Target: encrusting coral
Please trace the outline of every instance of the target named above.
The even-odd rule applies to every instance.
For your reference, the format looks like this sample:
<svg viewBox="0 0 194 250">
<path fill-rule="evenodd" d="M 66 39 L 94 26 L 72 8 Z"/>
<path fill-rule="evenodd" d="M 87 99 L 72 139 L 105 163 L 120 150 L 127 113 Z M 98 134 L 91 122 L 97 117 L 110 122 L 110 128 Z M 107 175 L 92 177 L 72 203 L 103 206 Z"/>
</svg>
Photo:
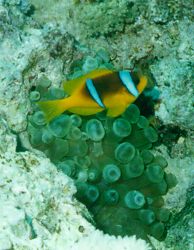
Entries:
<svg viewBox="0 0 194 250">
<path fill-rule="evenodd" d="M 158 138 L 157 132 L 149 123 L 148 119 L 140 114 L 140 110 L 135 104 L 131 104 L 121 116 L 116 118 L 108 118 L 104 113 L 100 113 L 94 116 L 82 117 L 78 115 L 67 113 L 59 116 L 47 124 L 44 118 L 44 113 L 38 109 L 35 102 L 41 98 L 40 100 L 62 98 L 66 95 L 61 89 L 50 87 L 49 79 L 43 79 L 30 94 L 30 98 L 35 112 L 29 116 L 28 130 L 31 144 L 36 148 L 43 151 L 55 164 L 59 171 L 63 172 L 70 177 L 74 179 L 77 190 L 76 197 L 85 204 L 94 217 L 96 227 L 109 234 L 125 236 L 134 234 L 138 237 L 146 239 L 148 234 L 161 241 L 166 235 L 165 223 L 169 220 L 170 211 L 163 207 L 164 203 L 162 196 L 166 194 L 168 190 L 176 185 L 176 178 L 171 174 L 166 173 L 167 162 L 164 157 L 157 155 L 153 155 L 150 150 Z"/>
</svg>

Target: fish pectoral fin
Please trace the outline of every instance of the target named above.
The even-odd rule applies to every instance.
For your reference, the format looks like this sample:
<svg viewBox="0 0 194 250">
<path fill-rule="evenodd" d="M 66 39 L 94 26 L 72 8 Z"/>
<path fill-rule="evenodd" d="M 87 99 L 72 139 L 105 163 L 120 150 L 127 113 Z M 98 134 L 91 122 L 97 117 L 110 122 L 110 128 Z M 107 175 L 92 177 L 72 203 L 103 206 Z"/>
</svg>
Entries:
<svg viewBox="0 0 194 250">
<path fill-rule="evenodd" d="M 107 116 L 112 117 L 116 117 L 120 115 L 126 110 L 127 106 L 123 105 L 115 107 L 112 108 L 109 108 L 107 112 Z"/>
<path fill-rule="evenodd" d="M 138 91 L 140 92 L 138 93 L 142 93 L 146 86 L 147 86 L 148 82 L 148 80 L 146 76 L 141 76 L 140 79 L 140 81 L 137 87 Z"/>
<path fill-rule="evenodd" d="M 104 110 L 104 108 L 99 107 L 93 108 L 95 107 L 89 108 L 74 107 L 67 110 L 71 111 L 70 112 L 85 116 L 90 115 L 91 115 L 95 114 Z"/>
</svg>

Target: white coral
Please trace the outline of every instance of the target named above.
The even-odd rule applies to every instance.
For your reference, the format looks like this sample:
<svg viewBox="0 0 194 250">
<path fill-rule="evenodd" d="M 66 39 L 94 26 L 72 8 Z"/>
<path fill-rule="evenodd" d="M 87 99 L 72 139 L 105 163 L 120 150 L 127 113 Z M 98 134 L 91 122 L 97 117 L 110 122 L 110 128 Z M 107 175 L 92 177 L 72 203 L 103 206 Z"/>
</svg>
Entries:
<svg viewBox="0 0 194 250">
<path fill-rule="evenodd" d="M 116 250 L 147 250 L 151 248 L 142 240 L 138 240 L 134 237 L 117 238 L 112 236 L 105 235 L 101 232 L 96 230 L 80 215 L 79 203 L 72 199 L 72 196 L 75 191 L 72 181 L 63 174 L 58 172 L 53 164 L 46 158 L 36 156 L 32 153 L 27 152 L 23 153 L 16 153 L 12 150 L 0 155 L 0 181 L 1 185 L 0 192 L 0 236 L 0 250 L 8 249 L 12 246 L 16 249 L 27 249 L 31 250 L 35 249 L 58 250 L 96 250 L 106 250 L 114 248 Z"/>
</svg>

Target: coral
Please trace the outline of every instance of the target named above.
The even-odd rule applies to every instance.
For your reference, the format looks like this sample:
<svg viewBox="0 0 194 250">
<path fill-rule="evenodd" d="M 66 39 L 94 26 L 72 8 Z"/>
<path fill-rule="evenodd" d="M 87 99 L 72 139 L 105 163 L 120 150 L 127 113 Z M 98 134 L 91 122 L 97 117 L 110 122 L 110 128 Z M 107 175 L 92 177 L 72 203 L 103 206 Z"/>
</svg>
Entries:
<svg viewBox="0 0 194 250">
<path fill-rule="evenodd" d="M 87 37 L 98 37 L 101 35 L 107 35 L 116 32 L 122 32 L 124 28 L 125 22 L 130 21 L 132 22 L 134 18 L 133 12 L 131 6 L 134 3 L 129 3 L 125 0 L 120 1 L 116 0 L 104 1 L 95 1 L 91 4 L 87 3 L 82 3 L 75 5 L 75 3 L 71 3 L 74 1 L 64 1 L 61 3 L 56 3 L 52 0 L 49 0 L 48 6 L 45 6 L 45 10 L 48 9 L 48 15 L 44 16 L 46 15 L 44 11 L 39 17 L 40 12 L 37 12 L 37 20 L 43 21 L 42 17 L 45 16 L 45 18 L 44 23 L 45 21 L 49 22 L 50 18 L 58 12 L 58 16 L 62 20 L 66 22 L 68 31 L 72 29 L 72 24 L 74 27 L 74 32 L 77 34 L 76 37 L 82 36 Z M 33 0 L 34 5 L 38 8 L 41 13 L 42 2 L 36 1 L 38 0 Z M 69 15 L 64 15 L 62 9 L 66 9 L 70 13 L 70 17 Z M 51 13 L 50 12 L 49 5 L 53 5 L 53 9 Z M 78 26 L 73 24 L 75 22 L 79 24 Z M 74 16 L 71 16 L 72 12 Z"/>
<path fill-rule="evenodd" d="M 116 235 L 137 235 L 137 237 L 146 239 L 147 235 L 151 235 L 160 240 L 164 238 L 165 234 L 165 224 L 169 219 L 170 213 L 168 209 L 163 208 L 164 202 L 162 196 L 166 194 L 168 190 L 176 185 L 176 179 L 173 174 L 166 173 L 167 161 L 161 155 L 153 155 L 150 150 L 155 142 L 158 140 L 158 135 L 154 128 L 149 125 L 149 121 L 145 117 L 140 114 L 140 110 L 135 104 L 131 104 L 120 118 L 109 118 L 103 113 L 90 117 L 81 117 L 75 114 L 63 114 L 52 120 L 49 124 L 45 124 L 44 113 L 36 108 L 34 113 L 29 118 L 28 130 L 31 144 L 38 149 L 42 150 L 56 165 L 59 171 L 61 171 L 74 179 L 77 190 L 76 197 L 85 204 L 94 217 L 97 227 L 106 233 Z M 41 95 L 41 99 L 49 98 L 51 87 L 46 87 Z M 37 92 L 41 84 L 39 83 L 34 91 Z"/>
<path fill-rule="evenodd" d="M 99 48 L 105 48 L 104 52 L 99 51 L 99 57 L 107 62 L 111 61 L 116 69 L 131 68 L 139 62 L 146 62 L 153 74 L 161 99 L 156 108 L 156 114 L 162 124 L 163 130 L 159 140 L 162 144 L 156 144 L 150 156 L 150 150 L 143 153 L 148 163 L 155 156 L 161 153 L 168 163 L 168 167 L 164 170 L 176 174 L 179 184 L 164 196 L 165 205 L 172 213 L 168 226 L 168 233 L 165 241 L 159 242 L 151 238 L 153 244 L 157 250 L 168 249 L 168 250 L 193 249 L 193 216 L 185 197 L 193 183 L 193 166 L 192 117 L 193 111 L 191 99 L 193 94 L 192 79 L 192 59 L 193 53 L 192 36 L 193 32 L 192 13 L 193 2 L 176 0 L 162 1 L 155 0 L 151 1 L 125 1 L 127 9 L 122 9 L 125 4 L 118 6 L 118 0 L 106 1 L 96 1 L 92 3 L 82 0 L 80 4 L 75 5 L 73 0 L 64 0 L 60 1 L 52 0 L 0 0 L 0 143 L 1 173 L 5 171 L 1 176 L 1 198 L 5 196 L 8 202 L 1 208 L 1 214 L 5 214 L 9 206 L 9 215 L 1 221 L 6 226 L 0 229 L 0 243 L 3 249 L 10 247 L 16 249 L 57 249 L 112 249 L 113 244 L 115 249 L 148 249 L 144 241 L 138 241 L 132 237 L 109 237 L 91 227 L 80 214 L 85 216 L 86 212 L 79 202 L 72 201 L 71 185 L 65 188 L 65 194 L 69 197 L 64 201 L 62 194 L 64 190 L 60 188 L 68 179 L 59 172 L 48 174 L 49 169 L 55 169 L 53 165 L 42 157 L 41 152 L 30 147 L 26 136 L 27 114 L 31 114 L 34 105 L 30 105 L 28 93 L 30 89 L 34 90 L 37 81 L 45 77 L 52 82 L 52 88 L 57 88 L 78 61 L 80 71 L 74 70 L 74 76 L 82 74 L 83 57 L 89 56 L 93 58 Z M 28 211 L 28 205 L 33 211 L 31 216 L 26 215 L 24 223 L 14 220 L 14 227 L 10 222 L 9 218 L 13 218 L 14 212 L 23 213 L 16 210 L 18 202 L 23 195 L 23 191 L 14 193 L 15 187 L 25 187 L 29 184 L 33 188 L 28 188 L 28 199 L 21 211 Z M 74 126 L 67 137 L 78 138 L 82 132 L 79 127 L 82 121 L 79 116 L 71 115 L 72 122 Z M 63 209 L 57 210 L 51 201 L 47 207 L 51 211 L 45 213 L 44 205 L 49 196 L 56 196 L 59 203 L 67 206 Z M 62 164 L 67 174 L 74 176 L 74 160 L 69 160 L 68 164 Z M 108 13 L 113 13 L 112 18 L 115 19 L 115 15 L 120 17 L 122 29 L 117 25 L 111 26 L 111 16 L 105 16 L 103 12 L 107 12 L 108 7 Z M 43 139 L 45 144 L 51 142 L 55 138 L 45 129 Z M 105 194 L 106 201 L 113 193 L 113 198 L 109 202 L 117 202 L 117 193 L 112 189 Z M 94 168 L 88 174 L 88 180 L 100 179 Z M 94 154 L 101 154 L 103 148 L 101 144 L 95 141 Z M 37 225 L 36 230 L 37 238 L 33 239 L 33 224 Z M 84 179 L 87 171 L 82 171 L 78 177 Z M 109 25 L 102 26 L 100 21 L 109 20 Z M 145 119 L 139 119 L 139 125 L 144 126 Z M 40 191 L 45 198 L 40 203 Z M 97 19 L 99 9 L 102 18 Z M 32 229 L 29 235 L 26 226 Z M 39 97 L 34 93 L 33 100 Z M 100 33 L 94 32 L 101 27 Z M 35 160 L 41 164 L 34 165 Z M 82 165 L 80 157 L 77 161 Z M 47 187 L 50 192 L 45 194 Z M 28 155 L 25 161 L 23 155 Z M 88 159 L 83 162 L 88 165 Z M 149 93 L 157 96 L 158 93 Z M 36 183 L 38 188 L 33 189 Z M 28 148 L 32 153 L 26 152 Z M 140 215 L 144 216 L 145 210 Z"/>
<path fill-rule="evenodd" d="M 186 196 L 186 202 L 187 206 L 186 209 L 182 209 L 174 218 L 174 223 L 173 221 L 174 227 L 173 225 L 171 231 L 167 244 L 169 250 L 171 246 L 175 246 L 173 248 L 176 250 L 180 249 L 180 247 L 188 249 L 193 249 L 194 247 L 193 237 L 194 233 L 194 223 L 193 218 L 194 214 L 193 210 L 194 198 L 193 196 L 194 192 L 194 188 L 192 187 L 188 189 Z M 182 243 L 180 240 L 186 229 L 187 233 L 187 240 L 185 237 Z M 175 234 L 176 238 L 173 238 Z"/>
<path fill-rule="evenodd" d="M 194 115 L 193 106 L 193 101 L 192 96 L 193 98 L 194 92 L 192 86 L 192 69 L 191 71 L 192 65 L 188 61 L 182 60 L 180 63 L 180 60 L 172 59 L 170 64 L 168 64 L 169 57 L 166 57 L 163 61 L 156 65 L 152 67 L 153 72 L 154 72 L 158 79 L 158 82 L 163 82 L 162 78 L 170 79 L 169 78 L 171 74 L 171 81 L 169 86 L 168 80 L 165 81 L 160 88 L 162 91 L 161 97 L 163 101 L 156 113 L 156 115 L 162 119 L 165 124 L 173 124 L 178 125 L 184 128 L 188 128 L 193 129 L 193 121 L 189 118 Z M 183 91 L 187 94 L 187 98 L 182 98 Z M 158 72 L 158 68 L 160 68 L 160 72 Z"/>
</svg>

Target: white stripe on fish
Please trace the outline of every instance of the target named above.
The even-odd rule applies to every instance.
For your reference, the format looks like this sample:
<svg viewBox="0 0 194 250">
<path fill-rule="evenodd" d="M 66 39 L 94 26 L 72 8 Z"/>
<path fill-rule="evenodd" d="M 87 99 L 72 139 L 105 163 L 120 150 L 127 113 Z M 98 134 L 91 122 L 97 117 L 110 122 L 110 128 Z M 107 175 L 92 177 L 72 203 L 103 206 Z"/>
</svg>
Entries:
<svg viewBox="0 0 194 250">
<path fill-rule="evenodd" d="M 140 94 L 139 93 L 133 81 L 129 72 L 130 71 L 119 71 L 119 76 L 123 84 L 132 95 L 136 97 Z"/>
<path fill-rule="evenodd" d="M 93 98 L 98 104 L 99 106 L 104 108 L 105 107 L 100 98 L 94 85 L 92 80 L 90 79 L 86 79 L 86 85 L 88 90 L 90 94 Z"/>
</svg>

